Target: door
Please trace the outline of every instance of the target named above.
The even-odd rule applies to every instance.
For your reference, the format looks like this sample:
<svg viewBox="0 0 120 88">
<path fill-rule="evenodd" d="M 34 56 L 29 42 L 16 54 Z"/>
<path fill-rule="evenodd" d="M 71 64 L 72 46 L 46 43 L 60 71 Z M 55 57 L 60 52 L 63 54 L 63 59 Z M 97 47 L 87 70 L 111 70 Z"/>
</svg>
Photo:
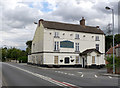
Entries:
<svg viewBox="0 0 120 88">
<path fill-rule="evenodd" d="M 65 63 L 69 63 L 69 57 L 65 57 Z"/>
<path fill-rule="evenodd" d="M 95 64 L 95 56 L 92 56 L 92 64 Z"/>
<path fill-rule="evenodd" d="M 85 65 L 85 59 L 83 57 L 82 61 L 83 59 L 82 63 L 83 62 L 82 66 L 84 69 Z"/>
<path fill-rule="evenodd" d="M 54 56 L 54 64 L 58 64 L 58 56 Z"/>
</svg>

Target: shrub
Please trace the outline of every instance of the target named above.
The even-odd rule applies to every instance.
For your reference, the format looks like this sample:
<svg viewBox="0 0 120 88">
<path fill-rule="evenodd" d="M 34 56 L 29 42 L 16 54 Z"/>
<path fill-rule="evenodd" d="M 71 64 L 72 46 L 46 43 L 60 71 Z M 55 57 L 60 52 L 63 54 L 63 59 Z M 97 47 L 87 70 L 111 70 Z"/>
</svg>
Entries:
<svg viewBox="0 0 120 88">
<path fill-rule="evenodd" d="M 108 63 L 106 66 L 109 68 L 113 68 L 113 56 L 109 57 L 106 58 L 108 59 L 106 59 Z M 115 55 L 115 67 L 118 68 L 120 67 L 120 57 L 116 57 Z"/>
<path fill-rule="evenodd" d="M 28 60 L 27 56 L 21 56 L 23 57 L 19 57 L 18 59 L 20 63 L 27 63 L 27 58 Z"/>
</svg>

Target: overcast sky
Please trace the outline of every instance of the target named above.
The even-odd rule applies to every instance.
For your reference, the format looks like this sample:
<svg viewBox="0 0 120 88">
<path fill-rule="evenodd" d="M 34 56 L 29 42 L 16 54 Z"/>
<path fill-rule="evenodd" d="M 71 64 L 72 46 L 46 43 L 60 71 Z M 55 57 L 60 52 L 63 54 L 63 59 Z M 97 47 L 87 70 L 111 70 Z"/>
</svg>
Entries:
<svg viewBox="0 0 120 88">
<path fill-rule="evenodd" d="M 2 47 L 6 45 L 8 47 L 16 47 L 25 50 L 26 46 L 25 44 L 27 40 L 32 40 L 34 35 L 35 30 L 37 25 L 33 24 L 33 22 L 38 22 L 38 20 L 42 18 L 42 19 L 51 21 L 55 21 L 68 23 L 79 24 L 79 20 L 83 17 L 85 17 L 86 21 L 86 25 L 93 26 L 97 26 L 99 25 L 101 29 L 105 32 L 106 32 L 106 28 L 108 24 L 112 22 L 111 11 L 105 10 L 105 6 L 110 6 L 108 7 L 114 8 L 115 14 L 115 31 L 117 34 L 118 24 L 118 0 L 1 0 L 0 5 L 0 47 Z"/>
</svg>

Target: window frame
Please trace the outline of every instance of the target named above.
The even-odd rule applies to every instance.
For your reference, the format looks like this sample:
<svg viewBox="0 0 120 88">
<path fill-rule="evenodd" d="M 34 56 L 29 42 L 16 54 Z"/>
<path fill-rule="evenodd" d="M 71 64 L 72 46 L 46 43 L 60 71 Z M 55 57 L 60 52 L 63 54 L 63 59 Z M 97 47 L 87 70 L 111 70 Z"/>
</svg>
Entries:
<svg viewBox="0 0 120 88">
<path fill-rule="evenodd" d="M 75 34 L 75 39 L 80 39 L 80 38 L 79 34 Z"/>
<path fill-rule="evenodd" d="M 54 34 L 54 38 L 59 38 L 59 32 L 55 32 Z"/>
<path fill-rule="evenodd" d="M 100 41 L 99 36 L 96 36 L 95 39 L 95 41 Z"/>
<path fill-rule="evenodd" d="M 78 52 L 79 52 L 79 43 L 75 43 L 75 51 Z"/>
<path fill-rule="evenodd" d="M 96 50 L 100 51 L 99 50 L 99 44 L 96 44 Z"/>
<path fill-rule="evenodd" d="M 59 51 L 59 41 L 55 41 L 54 44 L 54 51 Z"/>
</svg>

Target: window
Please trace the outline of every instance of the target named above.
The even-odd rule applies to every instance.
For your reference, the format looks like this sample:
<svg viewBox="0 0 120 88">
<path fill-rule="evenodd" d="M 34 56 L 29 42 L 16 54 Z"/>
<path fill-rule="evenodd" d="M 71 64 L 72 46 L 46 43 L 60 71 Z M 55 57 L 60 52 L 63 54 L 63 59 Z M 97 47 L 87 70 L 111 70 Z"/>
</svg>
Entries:
<svg viewBox="0 0 120 88">
<path fill-rule="evenodd" d="M 70 34 L 71 37 L 73 34 Z"/>
<path fill-rule="evenodd" d="M 57 41 L 55 41 L 54 50 L 57 51 L 59 50 L 59 42 Z"/>
<path fill-rule="evenodd" d="M 95 64 L 95 56 L 92 56 L 92 63 Z"/>
<path fill-rule="evenodd" d="M 58 64 L 58 56 L 54 56 L 54 64 Z"/>
<path fill-rule="evenodd" d="M 76 56 L 76 63 L 79 63 L 79 56 Z"/>
<path fill-rule="evenodd" d="M 79 34 L 76 34 L 75 37 L 75 39 L 79 39 Z"/>
<path fill-rule="evenodd" d="M 75 43 L 75 51 L 79 51 L 79 43 Z"/>
<path fill-rule="evenodd" d="M 96 50 L 100 51 L 99 50 L 99 44 L 96 44 Z"/>
<path fill-rule="evenodd" d="M 96 36 L 96 39 L 94 40 L 99 41 L 99 36 Z"/>
<path fill-rule="evenodd" d="M 54 37 L 57 38 L 59 38 L 59 32 L 55 32 L 55 33 Z"/>
</svg>

